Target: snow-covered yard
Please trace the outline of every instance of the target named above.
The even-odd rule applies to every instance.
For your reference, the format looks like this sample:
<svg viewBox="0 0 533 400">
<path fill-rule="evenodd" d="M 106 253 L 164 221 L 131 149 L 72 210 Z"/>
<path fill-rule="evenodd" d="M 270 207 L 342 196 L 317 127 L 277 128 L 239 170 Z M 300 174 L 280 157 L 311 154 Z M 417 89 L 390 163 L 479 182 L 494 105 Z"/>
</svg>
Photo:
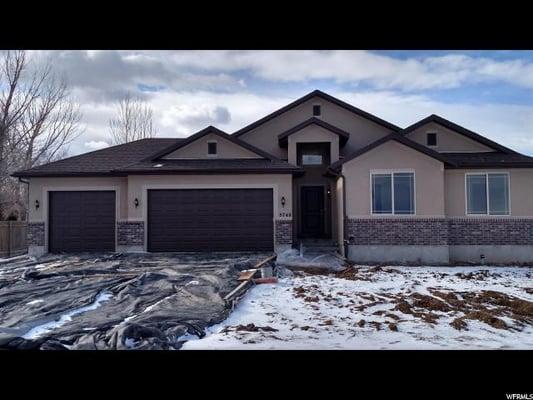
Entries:
<svg viewBox="0 0 533 400">
<path fill-rule="evenodd" d="M 323 275 L 298 274 L 280 279 L 279 283 L 258 285 L 250 290 L 226 321 L 207 329 L 207 335 L 202 339 L 189 335 L 182 349 L 533 349 L 533 269 L 525 267 L 355 267 L 342 273 Z"/>
</svg>

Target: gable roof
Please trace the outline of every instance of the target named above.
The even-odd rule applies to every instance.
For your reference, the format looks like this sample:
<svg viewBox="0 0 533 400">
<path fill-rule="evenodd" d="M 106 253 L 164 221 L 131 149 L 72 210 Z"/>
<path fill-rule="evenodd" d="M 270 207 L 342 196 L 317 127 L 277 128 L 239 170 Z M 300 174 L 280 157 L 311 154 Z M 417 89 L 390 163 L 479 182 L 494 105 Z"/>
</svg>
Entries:
<svg viewBox="0 0 533 400">
<path fill-rule="evenodd" d="M 416 129 L 428 123 L 433 122 L 445 127 L 484 145 L 498 151 L 510 154 L 518 154 L 517 152 L 493 141 L 479 134 L 461 126 L 435 114 L 433 114 L 411 125 L 400 132 L 402 135 L 406 135 Z"/>
<path fill-rule="evenodd" d="M 338 172 L 343 164 L 348 162 L 389 141 L 393 140 L 428 156 L 436 159 L 450 166 L 454 166 L 453 162 L 447 159 L 444 155 L 437 152 L 415 142 L 397 133 L 392 133 L 386 136 L 385 136 L 358 150 L 347 157 L 332 164 L 327 170 L 331 172 Z"/>
<path fill-rule="evenodd" d="M 196 133 L 181 141 L 170 146 L 151 156 L 147 159 L 142 161 L 155 161 L 166 155 L 186 146 L 191 143 L 209 134 L 214 134 L 252 152 L 263 158 L 269 159 L 271 160 L 276 158 L 268 153 L 256 147 L 222 131 L 212 126 L 208 126 L 208 127 Z"/>
<path fill-rule="evenodd" d="M 346 143 L 349 138 L 350 134 L 349 133 L 326 122 L 316 117 L 312 117 L 307 120 L 293 127 L 278 135 L 278 139 L 280 146 L 284 147 L 288 145 L 288 137 L 293 134 L 297 132 L 310 125 L 316 125 L 321 127 L 339 136 L 340 140 L 340 144 L 342 147 Z"/>
<path fill-rule="evenodd" d="M 113 171 L 118 168 L 138 161 L 181 141 L 183 139 L 171 138 L 150 138 L 135 141 L 98 150 L 67 158 L 25 170 L 15 172 L 12 176 L 17 177 L 28 177 L 95 176 L 100 176 L 113 174 Z"/>
<path fill-rule="evenodd" d="M 318 97 L 330 102 L 351 112 L 389 129 L 393 131 L 400 131 L 401 128 L 389 122 L 340 100 L 319 90 L 314 90 L 308 94 L 285 106 L 233 133 L 233 136 L 240 136 L 251 130 L 288 111 L 314 97 Z"/>
</svg>

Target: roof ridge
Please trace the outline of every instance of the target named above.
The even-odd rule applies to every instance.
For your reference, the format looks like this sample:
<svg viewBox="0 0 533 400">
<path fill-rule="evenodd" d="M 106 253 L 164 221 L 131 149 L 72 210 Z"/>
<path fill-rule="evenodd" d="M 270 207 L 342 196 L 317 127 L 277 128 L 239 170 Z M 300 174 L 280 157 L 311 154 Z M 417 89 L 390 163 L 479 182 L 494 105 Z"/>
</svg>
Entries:
<svg viewBox="0 0 533 400">
<path fill-rule="evenodd" d="M 391 140 L 394 140 L 426 155 L 434 158 L 444 163 L 455 165 L 455 163 L 448 159 L 440 153 L 426 147 L 396 132 L 393 132 L 357 150 L 350 155 L 341 160 L 339 160 L 329 166 L 327 170 L 332 171 L 337 169 L 342 165 L 367 152 Z"/>
<path fill-rule="evenodd" d="M 311 92 L 286 105 L 238 130 L 233 133 L 232 136 L 240 136 L 258 126 L 259 126 L 299 105 L 313 97 L 317 96 L 322 98 L 365 118 L 394 131 L 400 131 L 401 128 L 383 119 L 363 110 L 335 97 L 317 89 L 316 89 Z"/>
<path fill-rule="evenodd" d="M 197 132 L 178 143 L 172 145 L 140 161 L 155 161 L 163 156 L 173 152 L 188 145 L 210 133 L 213 133 L 233 143 L 266 159 L 273 160 L 280 160 L 271 154 L 248 143 L 211 125 L 210 125 L 205 128 Z"/>
<path fill-rule="evenodd" d="M 422 126 L 430 122 L 434 122 L 465 136 L 486 146 L 509 154 L 512 153 L 521 154 L 513 150 L 500 144 L 480 134 L 436 114 L 430 114 L 430 115 L 410 125 L 399 132 L 401 135 L 405 135 Z"/>
</svg>

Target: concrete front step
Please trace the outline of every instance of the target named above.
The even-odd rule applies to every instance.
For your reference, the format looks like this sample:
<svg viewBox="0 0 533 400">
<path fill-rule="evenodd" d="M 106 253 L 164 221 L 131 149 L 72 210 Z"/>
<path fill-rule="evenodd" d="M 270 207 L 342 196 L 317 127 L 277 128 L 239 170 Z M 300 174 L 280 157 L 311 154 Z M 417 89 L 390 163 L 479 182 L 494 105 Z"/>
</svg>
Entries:
<svg viewBox="0 0 533 400">
<path fill-rule="evenodd" d="M 338 250 L 337 246 L 333 247 L 315 246 L 317 247 L 304 247 L 303 250 L 306 254 L 317 253 L 334 253 L 338 251 Z"/>
</svg>

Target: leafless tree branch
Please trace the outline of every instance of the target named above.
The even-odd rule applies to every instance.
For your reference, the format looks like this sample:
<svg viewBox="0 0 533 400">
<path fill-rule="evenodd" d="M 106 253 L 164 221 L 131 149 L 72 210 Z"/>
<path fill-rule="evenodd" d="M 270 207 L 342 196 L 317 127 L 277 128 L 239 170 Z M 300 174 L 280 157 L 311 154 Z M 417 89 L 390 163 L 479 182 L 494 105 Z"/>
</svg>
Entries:
<svg viewBox="0 0 533 400">
<path fill-rule="evenodd" d="M 109 120 L 109 126 L 113 144 L 120 144 L 145 138 L 150 138 L 155 136 L 156 131 L 152 121 L 153 111 L 150 106 L 140 99 L 132 97 L 129 93 L 118 102 L 116 117 Z"/>
</svg>

